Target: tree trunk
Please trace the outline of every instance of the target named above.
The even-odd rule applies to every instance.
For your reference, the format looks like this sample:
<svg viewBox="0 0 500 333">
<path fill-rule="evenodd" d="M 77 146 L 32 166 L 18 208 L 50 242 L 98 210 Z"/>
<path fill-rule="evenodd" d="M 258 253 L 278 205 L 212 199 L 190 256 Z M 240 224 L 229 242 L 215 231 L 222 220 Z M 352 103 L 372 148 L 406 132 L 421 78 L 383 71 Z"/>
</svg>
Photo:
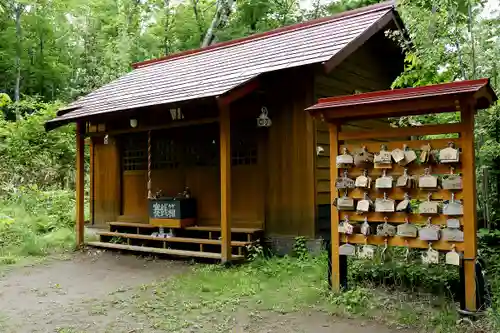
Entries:
<svg viewBox="0 0 500 333">
<path fill-rule="evenodd" d="M 204 36 L 204 25 L 200 17 L 198 7 L 198 1 L 200 0 L 192 0 L 192 4 L 193 10 L 197 24 L 200 36 L 200 40 L 202 40 Z"/>
<path fill-rule="evenodd" d="M 215 29 L 220 28 L 227 23 L 230 14 L 235 1 L 236 0 L 217 0 L 216 5 L 216 11 L 213 19 L 209 28 L 208 29 L 202 44 L 201 47 L 205 47 L 210 45 L 214 42 L 215 38 Z"/>
<path fill-rule="evenodd" d="M 170 0 L 164 0 L 165 19 L 164 32 L 165 33 L 164 40 L 165 55 L 167 55 L 171 52 L 170 47 L 169 37 L 171 21 L 170 4 Z"/>
<path fill-rule="evenodd" d="M 40 30 L 40 34 L 39 47 L 40 58 L 39 62 L 40 64 L 40 68 L 44 68 L 45 67 L 44 50 L 44 37 L 43 32 L 44 31 Z M 39 92 L 42 97 L 45 97 L 45 80 L 44 82 L 45 75 L 42 74 L 39 79 L 40 79 L 40 81 Z"/>
<path fill-rule="evenodd" d="M 20 63 L 21 57 L 21 16 L 23 9 L 23 5 L 17 4 L 14 8 L 15 15 L 16 33 L 16 54 L 15 58 L 16 78 L 14 98 L 15 102 L 19 102 L 20 98 L 20 91 L 21 71 L 21 67 Z M 19 116 L 16 112 L 16 119 Z"/>
</svg>

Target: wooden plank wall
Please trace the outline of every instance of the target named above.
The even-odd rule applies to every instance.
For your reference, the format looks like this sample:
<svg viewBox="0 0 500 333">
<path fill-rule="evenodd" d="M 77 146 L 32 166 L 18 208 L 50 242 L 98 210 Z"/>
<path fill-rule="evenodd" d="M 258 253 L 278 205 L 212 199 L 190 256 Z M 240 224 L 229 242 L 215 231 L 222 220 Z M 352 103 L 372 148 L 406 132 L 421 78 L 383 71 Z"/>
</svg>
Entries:
<svg viewBox="0 0 500 333">
<path fill-rule="evenodd" d="M 358 65 L 353 61 L 349 59 L 343 63 L 329 75 L 317 75 L 315 78 L 315 85 L 316 99 L 333 96 L 354 94 L 357 91 L 371 91 L 385 89 L 388 87 L 386 82 L 381 82 L 377 83 L 375 73 L 371 73 L 366 69 Z M 322 148 L 322 152 L 319 153 L 316 158 L 316 172 L 317 204 L 330 204 L 330 174 L 329 169 L 330 161 L 329 157 L 330 153 L 328 124 L 319 120 L 315 120 L 316 124 L 316 145 Z M 350 129 L 354 130 L 359 129 L 369 129 L 388 126 L 388 124 L 382 121 L 372 120 L 351 122 L 342 126 L 342 130 Z M 348 74 L 355 71 L 364 75 L 353 76 Z"/>
<path fill-rule="evenodd" d="M 268 150 L 268 183 L 266 225 L 266 233 L 270 235 L 296 235 L 314 237 L 315 201 L 314 160 L 315 156 L 314 147 L 314 126 L 312 118 L 304 109 L 313 104 L 313 75 L 307 67 L 288 71 L 276 78 L 280 82 L 275 84 L 275 91 L 269 104 L 269 111 L 273 124 L 269 129 Z"/>
<path fill-rule="evenodd" d="M 120 170 L 119 153 L 116 141 L 110 139 L 107 145 L 103 144 L 102 138 L 92 138 L 93 150 L 94 156 L 93 160 L 94 164 L 93 169 L 93 210 L 94 224 L 98 226 L 102 226 L 111 221 L 115 221 L 120 214 Z"/>
<path fill-rule="evenodd" d="M 395 60 L 391 65 L 391 58 L 377 51 L 381 45 L 387 45 L 387 41 L 381 36 L 377 36 L 356 51 L 330 73 L 326 74 L 321 70 L 317 72 L 314 78 L 314 88 L 315 102 L 320 98 L 344 95 L 350 95 L 356 93 L 389 89 L 392 82 L 399 72 L 400 59 Z M 330 203 L 330 146 L 329 129 L 327 124 L 319 120 L 315 120 L 316 138 L 316 148 L 321 147 L 322 152 L 317 154 L 315 162 L 316 166 L 315 170 L 317 218 L 324 221 L 329 227 Z M 350 122 L 342 125 L 341 131 L 380 128 L 389 126 L 386 119 Z M 322 228 L 317 226 L 316 233 Z"/>
</svg>

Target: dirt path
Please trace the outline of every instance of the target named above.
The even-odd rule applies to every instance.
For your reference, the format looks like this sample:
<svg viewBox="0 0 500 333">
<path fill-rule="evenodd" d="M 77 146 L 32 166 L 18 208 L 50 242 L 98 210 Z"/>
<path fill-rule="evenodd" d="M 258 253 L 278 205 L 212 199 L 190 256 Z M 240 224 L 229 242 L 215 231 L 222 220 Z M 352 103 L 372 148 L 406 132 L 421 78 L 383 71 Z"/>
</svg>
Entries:
<svg viewBox="0 0 500 333">
<path fill-rule="evenodd" d="M 71 260 L 61 261 L 53 261 L 31 267 L 15 268 L 0 278 L 0 332 L 5 333 L 55 332 L 64 333 L 107 333 L 149 333 L 158 332 L 145 317 L 134 313 L 129 304 L 132 296 L 140 290 L 140 286 L 171 277 L 181 273 L 189 272 L 190 267 L 186 263 L 165 260 L 151 261 L 138 257 L 107 252 L 78 253 Z M 244 308 L 227 315 L 224 325 L 232 333 L 290 333 L 294 332 L 321 333 L 339 332 L 360 333 L 396 333 L 384 327 L 369 325 L 357 320 L 344 320 L 320 313 L 281 314 L 271 313 L 249 313 Z M 216 325 L 210 327 L 194 325 L 184 332 L 220 332 Z"/>
</svg>

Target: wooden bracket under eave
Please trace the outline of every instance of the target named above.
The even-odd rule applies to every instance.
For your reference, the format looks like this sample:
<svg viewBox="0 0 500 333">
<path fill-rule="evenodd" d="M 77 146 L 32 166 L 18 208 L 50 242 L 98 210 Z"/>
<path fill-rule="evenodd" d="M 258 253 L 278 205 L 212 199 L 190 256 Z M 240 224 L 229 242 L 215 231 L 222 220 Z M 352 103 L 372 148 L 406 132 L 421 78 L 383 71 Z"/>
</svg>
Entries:
<svg viewBox="0 0 500 333">
<path fill-rule="evenodd" d="M 219 105 L 227 105 L 247 95 L 256 90 L 260 87 L 260 82 L 258 78 L 249 81 L 240 86 L 225 93 L 221 95 L 217 96 L 217 102 Z"/>
</svg>

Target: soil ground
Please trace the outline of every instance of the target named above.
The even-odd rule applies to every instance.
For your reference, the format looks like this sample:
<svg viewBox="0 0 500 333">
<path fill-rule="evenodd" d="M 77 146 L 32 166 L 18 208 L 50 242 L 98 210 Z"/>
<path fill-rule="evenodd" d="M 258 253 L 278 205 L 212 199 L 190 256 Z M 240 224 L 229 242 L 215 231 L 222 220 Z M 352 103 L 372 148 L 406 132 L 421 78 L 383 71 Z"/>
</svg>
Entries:
<svg viewBox="0 0 500 333">
<path fill-rule="evenodd" d="M 155 329 L 154 324 L 145 315 L 135 313 L 131 299 L 141 292 L 141 286 L 175 277 L 181 274 L 189 274 L 190 265 L 184 262 L 164 260 L 149 260 L 145 258 L 111 252 L 92 251 L 76 254 L 68 260 L 53 260 L 27 267 L 15 267 L 4 273 L 0 280 L 0 332 L 5 333 L 56 332 L 63 333 L 107 333 L 145 333 L 166 332 Z M 246 309 L 240 308 L 218 316 L 225 323 L 212 322 L 207 324 L 207 318 L 197 318 L 184 332 L 220 332 L 224 331 L 234 333 L 288 333 L 295 332 L 318 333 L 346 332 L 353 333 L 391 333 L 402 332 L 359 320 L 343 319 L 319 312 L 296 313 L 250 312 Z"/>
</svg>

